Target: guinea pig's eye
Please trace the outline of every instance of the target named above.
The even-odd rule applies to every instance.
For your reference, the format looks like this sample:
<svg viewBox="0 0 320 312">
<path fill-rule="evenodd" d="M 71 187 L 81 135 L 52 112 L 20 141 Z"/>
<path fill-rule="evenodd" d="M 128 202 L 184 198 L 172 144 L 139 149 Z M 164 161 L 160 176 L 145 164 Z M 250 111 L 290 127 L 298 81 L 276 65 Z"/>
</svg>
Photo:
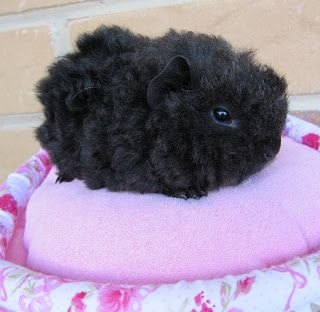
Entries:
<svg viewBox="0 0 320 312">
<path fill-rule="evenodd" d="M 221 123 L 227 124 L 231 124 L 232 122 L 232 118 L 230 114 L 226 109 L 221 107 L 218 107 L 213 110 L 213 115 L 216 120 Z"/>
</svg>

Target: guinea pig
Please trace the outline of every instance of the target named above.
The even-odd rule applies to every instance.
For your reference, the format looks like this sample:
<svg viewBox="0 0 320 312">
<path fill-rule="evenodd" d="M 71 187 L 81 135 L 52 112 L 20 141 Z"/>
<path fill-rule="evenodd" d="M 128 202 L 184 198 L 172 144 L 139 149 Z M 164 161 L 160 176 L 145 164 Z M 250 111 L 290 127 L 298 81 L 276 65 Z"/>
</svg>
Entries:
<svg viewBox="0 0 320 312">
<path fill-rule="evenodd" d="M 37 84 L 37 95 L 44 108 L 44 122 L 36 131 L 36 137 L 47 151 L 58 170 L 58 183 L 81 178 L 90 189 L 106 188 L 112 191 L 130 191 L 140 193 L 158 193 L 181 198 L 199 198 L 206 195 L 208 191 L 241 183 L 245 179 L 260 170 L 275 157 L 279 150 L 288 107 L 286 81 L 271 68 L 256 61 L 252 50 L 237 50 L 221 37 L 184 31 L 169 30 L 164 36 L 151 38 L 133 33 L 129 30 L 114 26 L 110 27 L 102 26 L 93 32 L 81 35 L 77 41 L 75 51 L 57 59 L 48 69 L 48 75 Z"/>
</svg>

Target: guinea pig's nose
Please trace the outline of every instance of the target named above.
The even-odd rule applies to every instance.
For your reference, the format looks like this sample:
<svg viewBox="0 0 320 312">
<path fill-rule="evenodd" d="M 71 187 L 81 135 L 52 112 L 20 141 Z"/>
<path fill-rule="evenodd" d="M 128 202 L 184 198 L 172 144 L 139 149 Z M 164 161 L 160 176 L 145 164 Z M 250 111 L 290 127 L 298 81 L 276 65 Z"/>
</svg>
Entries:
<svg viewBox="0 0 320 312">
<path fill-rule="evenodd" d="M 276 153 L 270 149 L 266 150 L 263 154 L 263 155 L 266 161 L 270 161 L 271 160 L 275 157 Z"/>
<path fill-rule="evenodd" d="M 280 139 L 278 142 L 277 140 L 274 144 L 265 146 L 263 154 L 264 158 L 266 161 L 270 161 L 275 158 L 275 157 L 279 151 L 281 143 Z"/>
</svg>

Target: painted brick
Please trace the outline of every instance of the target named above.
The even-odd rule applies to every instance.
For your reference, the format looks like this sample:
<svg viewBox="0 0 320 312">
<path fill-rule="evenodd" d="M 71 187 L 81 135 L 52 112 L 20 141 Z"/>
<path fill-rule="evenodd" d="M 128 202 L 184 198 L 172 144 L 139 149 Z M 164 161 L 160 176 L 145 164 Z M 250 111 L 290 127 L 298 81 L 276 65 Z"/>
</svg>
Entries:
<svg viewBox="0 0 320 312">
<path fill-rule="evenodd" d="M 35 83 L 43 76 L 46 68 L 53 58 L 53 52 L 50 44 L 49 35 L 49 31 L 47 27 L 41 27 L 37 28 L 31 28 L 7 32 L 0 32 L 0 60 L 0 91 L 1 97 L 0 114 L 10 114 L 30 112 L 35 112 L 40 110 L 40 105 L 36 100 L 33 92 Z"/>
<path fill-rule="evenodd" d="M 289 84 L 289 90 L 291 94 L 311 93 L 320 93 L 320 42 L 319 38 L 320 20 L 320 0 L 292 0 L 288 1 L 250 0 L 227 0 L 225 1 L 204 1 L 188 4 L 133 11 L 114 14 L 93 18 L 74 21 L 70 22 L 71 33 L 74 41 L 79 33 L 92 30 L 102 23 L 107 24 L 115 24 L 128 27 L 136 32 L 153 36 L 161 34 L 170 28 L 190 30 L 218 35 L 221 35 L 238 47 L 246 47 L 257 49 L 257 55 L 261 61 L 271 64 L 281 73 L 287 77 Z"/>
<path fill-rule="evenodd" d="M 1 0 L 0 5 L 0 15 L 4 14 L 21 12 L 26 11 L 32 9 L 45 8 L 47 7 L 58 6 L 75 3 L 81 2 L 85 2 L 87 0 Z"/>
<path fill-rule="evenodd" d="M 0 183 L 6 179 L 7 175 L 15 170 L 19 166 L 27 160 L 39 149 L 39 145 L 34 138 L 34 128 L 17 128 L 19 129 L 1 130 L 0 133 L 0 151 L 1 149 L 0 158 Z"/>
</svg>

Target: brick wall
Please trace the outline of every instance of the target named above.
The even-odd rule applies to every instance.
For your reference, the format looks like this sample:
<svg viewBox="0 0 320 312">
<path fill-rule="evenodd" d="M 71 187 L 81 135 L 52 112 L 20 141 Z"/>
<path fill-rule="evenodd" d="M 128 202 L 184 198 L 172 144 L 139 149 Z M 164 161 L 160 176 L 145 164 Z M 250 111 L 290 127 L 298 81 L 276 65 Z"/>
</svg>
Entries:
<svg viewBox="0 0 320 312">
<path fill-rule="evenodd" d="M 161 34 L 171 27 L 221 35 L 239 47 L 250 47 L 256 49 L 259 59 L 272 65 L 287 77 L 289 84 L 289 91 L 292 96 L 290 107 L 292 113 L 320 124 L 319 112 L 320 108 L 320 4 L 319 0 L 281 0 L 277 1 L 261 0 L 204 0 L 200 1 L 184 0 L 108 0 L 102 1 L 86 0 L 1 0 L 0 5 L 0 90 L 1 94 L 0 113 L 0 180 L 4 179 L 6 175 L 38 149 L 38 144 L 33 137 L 33 129 L 41 123 L 41 108 L 34 96 L 34 85 L 43 75 L 47 66 L 55 57 L 71 50 L 75 39 L 80 32 L 92 30 L 102 23 L 126 26 L 137 32 L 152 36 Z"/>
</svg>

